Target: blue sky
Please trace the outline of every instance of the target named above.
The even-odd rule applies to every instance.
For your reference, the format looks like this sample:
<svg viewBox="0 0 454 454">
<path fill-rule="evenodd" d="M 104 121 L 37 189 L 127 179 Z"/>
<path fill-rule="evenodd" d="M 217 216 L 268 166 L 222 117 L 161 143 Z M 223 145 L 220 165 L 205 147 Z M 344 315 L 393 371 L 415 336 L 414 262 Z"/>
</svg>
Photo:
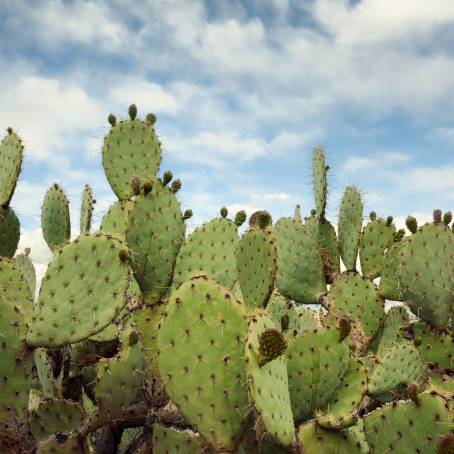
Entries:
<svg viewBox="0 0 454 454">
<path fill-rule="evenodd" d="M 164 146 L 163 170 L 170 169 L 184 182 L 180 195 L 183 206 L 194 210 L 193 227 L 216 215 L 222 204 L 237 209 L 268 208 L 275 217 L 292 214 L 294 203 L 301 203 L 304 214 L 313 207 L 310 170 L 311 149 L 318 144 L 324 145 L 332 169 L 328 217 L 336 221 L 340 194 L 346 185 L 357 184 L 363 192 L 366 212 L 375 209 L 381 216 L 392 214 L 401 219 L 410 212 L 424 219 L 434 208 L 453 209 L 454 193 L 454 3 L 450 0 L 394 0 L 232 1 L 222 2 L 180 1 L 4 1 L 0 5 L 0 128 L 11 126 L 22 136 L 26 147 L 23 171 L 12 205 L 21 218 L 23 237 L 21 245 L 33 244 L 46 256 L 38 233 L 41 201 L 49 184 L 60 181 L 70 197 L 73 227 L 76 234 L 81 193 L 85 182 L 92 186 L 98 203 L 95 215 L 97 223 L 114 199 L 101 167 L 101 141 L 108 130 L 107 113 L 126 116 L 128 104 L 135 101 L 142 116 L 152 110 L 158 119 L 156 127 Z"/>
</svg>

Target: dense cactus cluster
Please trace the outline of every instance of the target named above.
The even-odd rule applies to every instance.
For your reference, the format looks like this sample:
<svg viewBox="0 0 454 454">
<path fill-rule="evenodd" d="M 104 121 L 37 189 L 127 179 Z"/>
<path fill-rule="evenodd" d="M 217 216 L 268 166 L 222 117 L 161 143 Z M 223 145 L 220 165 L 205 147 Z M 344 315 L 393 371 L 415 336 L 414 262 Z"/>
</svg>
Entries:
<svg viewBox="0 0 454 454">
<path fill-rule="evenodd" d="M 155 130 L 156 117 L 151 113 L 140 121 L 135 104 L 131 106 L 126 121 L 109 114 L 110 129 L 104 140 L 102 159 L 108 182 L 118 198 L 103 218 L 98 232 L 92 232 L 93 194 L 88 185 L 83 189 L 79 236 L 71 240 L 69 202 L 61 186 L 54 183 L 46 193 L 42 209 L 42 234 L 54 254 L 35 296 L 35 273 L 28 249 L 16 255 L 20 222 L 9 205 L 20 173 L 24 146 L 10 127 L 0 146 L 0 453 L 306 453 L 310 454 L 385 453 L 454 453 L 454 351 L 453 328 L 454 286 L 454 237 L 451 214 L 434 210 L 434 221 L 418 228 L 415 218 L 407 218 L 408 233 L 396 231 L 392 217 L 380 218 L 372 211 L 369 222 L 364 224 L 361 194 L 355 186 L 346 187 L 336 228 L 326 219 L 329 168 L 322 148 L 313 150 L 314 210 L 304 219 L 298 205 L 293 216 L 273 221 L 265 210 L 251 215 L 248 228 L 240 235 L 238 230 L 247 218 L 241 211 L 232 220 L 224 206 L 219 216 L 186 235 L 186 223 L 193 211 L 182 211 L 177 193 L 182 183 L 168 171 L 158 177 L 162 146 Z M 402 302 L 389 309 L 386 299 Z"/>
</svg>

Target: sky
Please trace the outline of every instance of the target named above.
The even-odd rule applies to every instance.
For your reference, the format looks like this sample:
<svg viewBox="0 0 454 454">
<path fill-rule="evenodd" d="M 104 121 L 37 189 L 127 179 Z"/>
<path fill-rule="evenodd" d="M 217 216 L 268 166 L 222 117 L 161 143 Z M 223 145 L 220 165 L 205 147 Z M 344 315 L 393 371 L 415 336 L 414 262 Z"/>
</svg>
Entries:
<svg viewBox="0 0 454 454">
<path fill-rule="evenodd" d="M 453 209 L 454 201 L 454 4 L 453 0 L 325 0 L 171 1 L 31 1 L 0 0 L 0 131 L 10 126 L 24 139 L 25 151 L 22 174 L 11 205 L 20 217 L 22 234 L 20 247 L 31 246 L 33 260 L 44 265 L 51 256 L 40 234 L 40 208 L 46 190 L 55 181 L 62 185 L 69 196 L 74 236 L 78 231 L 81 196 L 85 182 L 92 186 L 96 200 L 95 229 L 115 198 L 107 182 L 101 165 L 101 149 L 109 112 L 125 119 L 129 103 L 136 102 L 140 118 L 153 111 L 157 117 L 156 130 L 163 144 L 162 172 L 169 169 L 184 183 L 179 195 L 183 208 L 194 210 L 189 230 L 217 215 L 224 204 L 230 211 L 268 209 L 275 218 L 291 215 L 297 202 L 307 214 L 314 206 L 311 184 L 311 152 L 316 145 L 324 146 L 330 166 L 328 218 L 336 222 L 341 194 L 347 185 L 356 184 L 363 194 L 365 215 L 373 209 L 381 216 L 394 215 L 400 225 L 409 212 L 426 221 L 434 208 Z"/>
</svg>

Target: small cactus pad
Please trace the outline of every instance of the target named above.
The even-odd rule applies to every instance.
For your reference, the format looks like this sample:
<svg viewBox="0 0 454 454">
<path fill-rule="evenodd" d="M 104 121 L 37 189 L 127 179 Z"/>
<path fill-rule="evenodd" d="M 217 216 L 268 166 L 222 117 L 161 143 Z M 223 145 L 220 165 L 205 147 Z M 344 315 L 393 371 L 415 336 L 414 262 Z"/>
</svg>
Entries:
<svg viewBox="0 0 454 454">
<path fill-rule="evenodd" d="M 19 242 L 20 234 L 20 224 L 18 219 L 13 209 L 11 208 L 4 210 L 0 208 L 0 256 L 9 258 L 13 257 L 16 251 Z"/>
<path fill-rule="evenodd" d="M 367 390 L 367 381 L 366 370 L 362 363 L 357 359 L 352 357 L 348 368 L 345 375 L 341 379 L 341 383 L 325 406 L 325 410 L 321 413 L 317 412 L 317 423 L 320 425 L 329 429 L 339 429 L 347 427 L 353 424 L 357 420 L 351 416 L 358 408 Z"/>
<path fill-rule="evenodd" d="M 407 239 L 401 252 L 400 263 L 398 269 L 399 278 L 405 298 L 414 314 L 434 327 L 442 328 L 447 325 L 451 315 L 454 296 L 454 282 L 452 270 L 454 270 L 454 236 L 448 227 L 443 223 L 425 225 Z"/>
<path fill-rule="evenodd" d="M 298 438 L 304 450 L 304 454 L 359 454 L 363 452 L 360 447 L 360 443 L 356 436 L 351 431 L 342 431 L 328 430 L 321 427 L 313 421 L 309 421 L 298 428 Z"/>
<path fill-rule="evenodd" d="M 359 254 L 362 274 L 369 279 L 373 279 L 381 275 L 383 269 L 385 252 L 394 242 L 394 237 L 396 230 L 393 223 L 388 224 L 386 220 L 380 219 L 375 219 L 370 222 L 364 227 L 361 238 Z"/>
<path fill-rule="evenodd" d="M 349 366 L 350 358 L 348 339 L 339 342 L 339 334 L 336 329 L 329 327 L 324 327 L 297 337 L 290 342 L 287 350 L 288 362 L 288 372 L 289 386 L 293 415 L 296 421 L 308 417 L 317 409 L 323 408 L 338 387 L 342 385 L 342 380 Z"/>
<path fill-rule="evenodd" d="M 38 301 L 38 311 L 34 316 L 32 325 L 28 333 L 27 342 L 35 346 L 59 346 L 80 341 L 100 331 L 117 316 L 126 303 L 125 295 L 129 285 L 129 270 L 127 258 L 131 254 L 124 244 L 116 238 L 98 233 L 92 236 L 84 235 L 60 249 L 50 264 L 43 279 Z"/>
<path fill-rule="evenodd" d="M 380 328 L 384 315 L 384 300 L 379 296 L 377 287 L 373 282 L 368 280 L 355 272 L 347 271 L 336 278 L 330 288 L 327 301 L 327 308 L 331 314 L 337 318 L 350 317 L 358 321 L 364 334 L 369 340 L 373 338 Z"/>
<path fill-rule="evenodd" d="M 82 196 L 82 199 L 80 215 L 80 234 L 90 233 L 92 218 L 93 210 L 93 206 L 94 202 L 91 187 L 87 184 L 84 188 Z"/>
<path fill-rule="evenodd" d="M 321 147 L 316 147 L 313 152 L 312 167 L 312 173 L 313 187 L 315 202 L 317 217 L 322 221 L 325 217 L 325 213 L 327 198 L 327 172 L 328 168 L 325 162 L 325 153 Z"/>
<path fill-rule="evenodd" d="M 77 435 L 78 434 L 73 435 L 70 433 L 58 433 L 40 441 L 37 446 L 36 454 L 81 454 L 87 452 L 87 448 L 84 447 L 84 444 Z"/>
<path fill-rule="evenodd" d="M 153 452 L 157 454 L 172 454 L 176 453 L 181 454 L 200 454 L 203 450 L 203 446 L 199 435 L 190 430 L 181 430 L 171 427 L 167 427 L 156 423 L 153 427 Z"/>
<path fill-rule="evenodd" d="M 379 285 L 379 292 L 382 297 L 390 300 L 399 301 L 404 301 L 404 297 L 398 275 L 398 269 L 400 262 L 401 253 L 405 245 L 406 238 L 403 238 L 393 243 L 387 251 L 384 260 L 384 264 Z"/>
<path fill-rule="evenodd" d="M 326 283 L 317 241 L 305 226 L 297 223 L 293 218 L 282 218 L 277 221 L 274 229 L 278 258 L 278 268 L 276 278 L 276 288 L 282 295 L 299 303 L 317 303 L 319 294 L 326 291 Z"/>
<path fill-rule="evenodd" d="M 193 231 L 183 244 L 178 254 L 174 270 L 173 287 L 177 287 L 190 278 L 195 275 L 205 274 L 211 277 L 229 289 L 233 288 L 234 284 L 237 279 L 236 262 L 236 255 L 238 243 L 237 225 L 228 219 L 221 217 L 204 224 Z"/>
<path fill-rule="evenodd" d="M 37 440 L 41 440 L 55 433 L 69 431 L 77 428 L 84 416 L 84 410 L 78 403 L 69 400 L 53 398 L 44 398 L 37 403 L 36 407 L 30 411 L 30 430 Z"/>
<path fill-rule="evenodd" d="M 284 330 L 288 330 L 297 334 L 301 334 L 307 331 L 314 329 L 316 325 L 315 315 L 315 311 L 305 306 L 298 306 L 292 301 L 287 299 L 276 291 L 272 294 L 266 309 L 268 313 L 276 325 L 277 326 Z M 288 318 L 288 325 L 285 329 L 281 326 L 282 320 L 286 315 Z"/>
<path fill-rule="evenodd" d="M 114 202 L 105 215 L 102 220 L 100 228 L 100 232 L 115 235 L 123 238 L 125 234 L 127 228 L 129 216 L 133 206 L 133 202 L 128 200 L 118 201 Z"/>
<path fill-rule="evenodd" d="M 286 447 L 291 446 L 294 440 L 294 427 L 289 394 L 286 359 L 283 355 L 263 365 L 260 365 L 260 339 L 266 331 L 276 329 L 275 325 L 267 315 L 260 312 L 250 317 L 248 335 L 246 342 L 247 371 L 248 377 L 249 399 L 257 412 L 258 422 L 274 443 Z"/>
<path fill-rule="evenodd" d="M 185 226 L 179 202 L 173 192 L 156 180 L 149 193 L 137 196 L 130 214 L 128 226 L 126 233 L 126 240 L 133 254 L 133 261 L 132 268 L 143 293 L 158 299 L 166 292 L 171 282 L 172 272 L 178 252 L 184 240 Z"/>
<path fill-rule="evenodd" d="M 404 328 L 408 325 L 409 321 L 408 313 L 405 307 L 401 306 L 393 306 L 387 313 L 385 317 L 382 329 L 381 328 L 380 338 L 377 350 L 377 357 L 382 358 L 390 347 L 397 343 L 401 342 L 404 337 Z"/>
<path fill-rule="evenodd" d="M 439 439 L 454 429 L 454 425 L 447 409 L 446 401 L 434 391 L 420 395 L 420 404 L 416 405 L 413 401 L 401 401 L 387 404 L 363 417 L 364 429 L 371 454 L 376 454 L 388 452 L 403 453 L 418 452 L 422 454 L 431 454 L 436 452 Z"/>
<path fill-rule="evenodd" d="M 121 336 L 121 348 L 119 353 L 115 356 L 111 358 L 104 358 L 100 360 L 97 366 L 96 377 L 95 394 L 98 411 L 97 417 L 99 422 L 108 421 L 116 418 L 132 404 L 143 399 L 143 390 L 142 385 L 145 378 L 145 359 L 140 341 L 136 342 L 131 342 L 137 333 L 132 326 L 127 326 Z"/>
<path fill-rule="evenodd" d="M 207 277 L 197 277 L 186 282 L 173 292 L 166 308 L 166 312 L 161 320 L 157 338 L 159 372 L 167 393 L 172 401 L 178 406 L 185 419 L 217 450 L 233 450 L 241 437 L 246 418 L 249 412 L 246 384 L 246 365 L 244 359 L 244 342 L 247 332 L 247 324 L 241 303 L 236 301 L 227 289 Z"/>
<path fill-rule="evenodd" d="M 394 393 L 412 383 L 422 384 L 426 377 L 426 369 L 417 349 L 410 341 L 403 341 L 402 342 L 392 345 L 381 358 L 378 364 L 369 376 L 368 393 L 376 399 L 384 401 L 394 398 Z"/>
<path fill-rule="evenodd" d="M 123 120 L 111 128 L 105 138 L 102 150 L 102 160 L 105 173 L 113 191 L 121 201 L 133 196 L 133 191 L 130 183 L 131 177 L 136 176 L 143 178 L 148 178 L 156 175 L 159 169 L 161 158 L 161 145 L 153 127 L 145 122 L 135 119 L 130 120 Z"/>
<path fill-rule="evenodd" d="M 53 397 L 57 396 L 58 392 L 57 382 L 53 374 L 53 368 L 50 360 L 47 354 L 47 350 L 43 348 L 37 348 L 33 350 L 33 358 L 41 388 L 40 390 L 45 397 Z"/>
<path fill-rule="evenodd" d="M 454 337 L 453 333 L 447 330 L 432 330 L 425 322 L 417 322 L 411 325 L 411 332 L 413 333 L 415 340 L 418 339 L 420 343 L 417 347 L 424 362 L 433 364 L 442 369 L 454 369 Z"/>
<path fill-rule="evenodd" d="M 11 132 L 4 137 L 0 144 L 0 206 L 7 207 L 12 198 L 21 169 L 23 154 L 23 146 L 21 140 L 18 135 L 10 130 Z"/>
<path fill-rule="evenodd" d="M 252 228 L 244 233 L 239 245 L 237 256 L 238 278 L 246 306 L 250 308 L 264 307 L 267 303 L 273 290 L 275 277 L 277 269 L 277 253 L 273 234 L 272 227 L 268 227 L 264 229 Z"/>
<path fill-rule="evenodd" d="M 59 185 L 55 183 L 50 187 L 45 196 L 42 208 L 41 219 L 41 225 L 44 239 L 51 250 L 54 251 L 59 246 L 70 240 L 70 225 L 69 202 L 63 190 Z"/>
<path fill-rule="evenodd" d="M 15 266 L 19 269 L 26 281 L 28 285 L 30 292 L 31 296 L 34 298 L 35 293 L 36 289 L 36 274 L 34 266 L 32 261 L 29 255 L 27 249 L 23 254 L 19 254 L 14 258 L 14 262 Z"/>
<path fill-rule="evenodd" d="M 355 186 L 346 187 L 341 203 L 338 224 L 338 234 L 340 255 L 347 270 L 352 271 L 356 270 L 356 264 L 361 234 L 363 211 L 363 207 L 360 194 Z"/>
</svg>

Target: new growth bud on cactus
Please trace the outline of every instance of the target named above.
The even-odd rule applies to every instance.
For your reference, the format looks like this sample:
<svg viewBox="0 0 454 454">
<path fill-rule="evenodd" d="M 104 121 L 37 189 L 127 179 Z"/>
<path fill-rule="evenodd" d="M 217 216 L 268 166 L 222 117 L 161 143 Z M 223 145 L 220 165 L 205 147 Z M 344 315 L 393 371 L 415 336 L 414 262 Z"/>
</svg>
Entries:
<svg viewBox="0 0 454 454">
<path fill-rule="evenodd" d="M 154 181 L 151 179 L 146 179 L 143 183 L 143 190 L 145 195 L 149 194 L 152 190 L 154 185 Z"/>
<path fill-rule="evenodd" d="M 139 195 L 140 193 L 141 185 L 141 181 L 140 177 L 136 176 L 132 176 L 134 177 L 131 177 L 130 184 L 134 195 Z"/>
<path fill-rule="evenodd" d="M 228 215 L 228 210 L 225 206 L 220 209 L 220 214 L 222 218 L 226 218 Z"/>
<path fill-rule="evenodd" d="M 443 222 L 445 225 L 449 225 L 452 219 L 452 212 L 450 211 L 446 212 L 445 212 L 443 216 Z"/>
<path fill-rule="evenodd" d="M 253 228 L 265 229 L 267 226 L 272 225 L 272 218 L 269 212 L 265 210 L 260 210 L 255 212 L 250 216 L 249 223 L 250 227 Z"/>
<path fill-rule="evenodd" d="M 183 215 L 183 219 L 185 220 L 190 219 L 193 215 L 193 211 L 191 209 L 187 209 L 187 211 L 186 209 Z"/>
<path fill-rule="evenodd" d="M 386 225 L 389 226 L 392 224 L 393 220 L 393 216 L 388 216 L 386 220 Z"/>
<path fill-rule="evenodd" d="M 377 217 L 376 213 L 375 211 L 371 211 L 369 217 L 371 221 L 375 221 Z"/>
<path fill-rule="evenodd" d="M 409 215 L 406 219 L 406 225 L 409 231 L 414 234 L 417 231 L 418 227 L 417 221 L 414 217 Z"/>
<path fill-rule="evenodd" d="M 182 185 L 181 180 L 179 179 L 175 179 L 171 184 L 171 189 L 173 193 L 176 193 L 181 189 Z"/>
<path fill-rule="evenodd" d="M 439 209 L 435 209 L 433 212 L 433 219 L 435 224 L 440 224 L 442 221 L 442 211 Z"/>
<path fill-rule="evenodd" d="M 131 104 L 128 109 L 128 115 L 129 113 L 130 120 L 135 120 L 137 116 L 137 106 L 135 104 Z"/>
<path fill-rule="evenodd" d="M 405 235 L 405 230 L 403 229 L 399 229 L 394 235 L 394 241 L 397 242 L 402 240 L 402 239 Z"/>
<path fill-rule="evenodd" d="M 421 403 L 419 396 L 420 388 L 418 384 L 416 383 L 412 383 L 407 386 L 407 392 L 408 396 L 415 404 L 415 405 L 419 407 Z"/>
<path fill-rule="evenodd" d="M 165 171 L 162 177 L 162 182 L 163 186 L 165 186 L 169 184 L 173 177 L 173 175 L 171 171 L 169 170 L 167 171 Z"/>
<path fill-rule="evenodd" d="M 241 210 L 236 213 L 234 223 L 239 227 L 246 221 L 247 217 L 246 212 L 243 210 Z"/>
<path fill-rule="evenodd" d="M 116 116 L 114 114 L 110 113 L 108 117 L 108 121 L 109 123 L 112 127 L 116 125 L 117 121 Z"/>
<path fill-rule="evenodd" d="M 156 118 L 155 114 L 151 113 L 148 113 L 146 116 L 146 123 L 150 126 L 154 126 L 154 125 L 156 122 Z"/>
</svg>

